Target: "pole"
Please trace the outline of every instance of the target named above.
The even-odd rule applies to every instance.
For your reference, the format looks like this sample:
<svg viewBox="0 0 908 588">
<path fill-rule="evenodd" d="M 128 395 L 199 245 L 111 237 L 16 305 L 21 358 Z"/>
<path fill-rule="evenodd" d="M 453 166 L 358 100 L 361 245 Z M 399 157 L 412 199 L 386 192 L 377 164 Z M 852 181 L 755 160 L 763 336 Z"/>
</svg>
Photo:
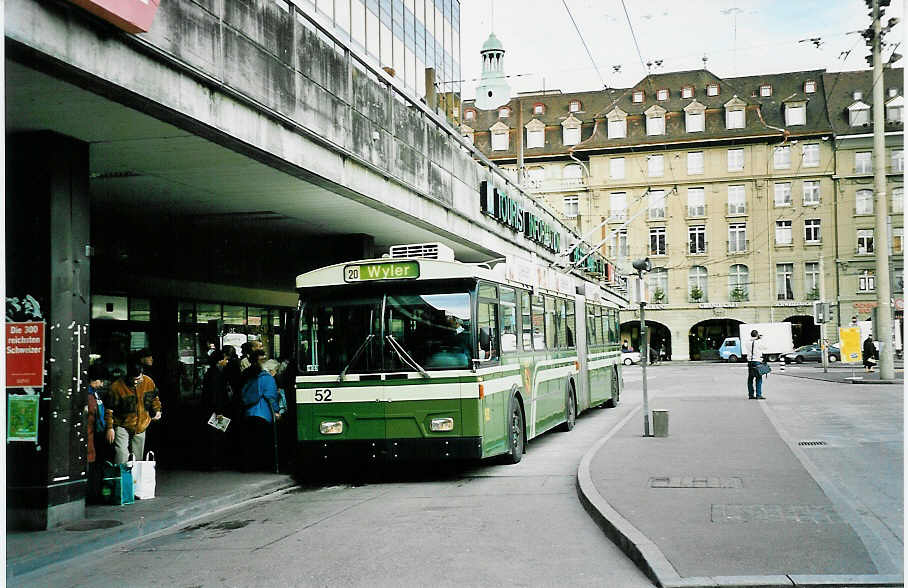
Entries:
<svg viewBox="0 0 908 588">
<path fill-rule="evenodd" d="M 823 312 L 823 320 L 820 324 L 820 340 L 823 369 L 824 373 L 828 373 L 828 340 L 826 336 L 826 329 L 825 324 L 828 320 L 827 312 Z M 825 284 L 824 261 L 821 254 L 819 261 L 819 298 L 824 310 L 826 309 L 825 296 Z"/>
<path fill-rule="evenodd" d="M 644 436 L 649 438 L 650 432 L 647 381 L 648 345 L 645 320 L 645 302 L 641 296 L 640 305 L 640 344 L 642 348 L 641 360 L 642 366 L 643 405 L 644 421 Z M 643 277 L 643 271 L 637 271 L 642 285 Z M 641 286 L 641 292 L 643 291 Z"/>
<path fill-rule="evenodd" d="M 874 132 L 873 141 L 874 187 L 876 196 L 875 217 L 875 273 L 877 300 L 877 320 L 875 336 L 879 341 L 879 364 L 881 380 L 891 380 L 895 379 L 892 340 L 892 323 L 891 294 L 889 274 L 889 257 L 887 233 L 888 202 L 886 188 L 885 163 L 886 165 L 884 130 L 885 123 L 883 66 L 880 47 L 881 41 L 880 6 L 878 0 L 873 1 L 873 104 Z"/>
</svg>

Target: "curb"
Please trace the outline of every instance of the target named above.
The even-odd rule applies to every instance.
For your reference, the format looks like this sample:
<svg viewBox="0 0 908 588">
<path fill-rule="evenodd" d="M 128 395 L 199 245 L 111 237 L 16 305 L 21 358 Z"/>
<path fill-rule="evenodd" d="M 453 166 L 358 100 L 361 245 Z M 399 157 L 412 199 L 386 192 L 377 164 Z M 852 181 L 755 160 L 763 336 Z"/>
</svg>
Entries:
<svg viewBox="0 0 908 588">
<path fill-rule="evenodd" d="M 585 509 L 604 532 L 656 585 L 662 588 L 789 588 L 793 587 L 814 588 L 882 587 L 904 587 L 903 577 L 894 575 L 806 575 L 788 574 L 757 576 L 707 576 L 682 578 L 657 545 L 619 514 L 597 490 L 591 478 L 590 465 L 592 459 L 602 448 L 642 407 L 636 407 L 585 453 L 578 468 L 577 479 L 578 496 Z"/>
<path fill-rule="evenodd" d="M 289 475 L 286 479 L 276 481 L 252 488 L 194 503 L 192 506 L 173 510 L 167 516 L 149 521 L 142 519 L 136 524 L 125 524 L 91 539 L 77 543 L 54 552 L 7 562 L 6 569 L 7 582 L 52 565 L 67 561 L 79 556 L 140 538 L 241 503 L 288 489 L 298 485 Z"/>
<path fill-rule="evenodd" d="M 843 379 L 829 378 L 820 377 L 812 375 L 797 374 L 779 371 L 774 373 L 779 375 L 797 378 L 841 384 L 854 384 L 863 385 L 886 384 L 904 384 L 904 379 L 888 380 L 864 380 L 860 377 L 847 377 Z"/>
</svg>

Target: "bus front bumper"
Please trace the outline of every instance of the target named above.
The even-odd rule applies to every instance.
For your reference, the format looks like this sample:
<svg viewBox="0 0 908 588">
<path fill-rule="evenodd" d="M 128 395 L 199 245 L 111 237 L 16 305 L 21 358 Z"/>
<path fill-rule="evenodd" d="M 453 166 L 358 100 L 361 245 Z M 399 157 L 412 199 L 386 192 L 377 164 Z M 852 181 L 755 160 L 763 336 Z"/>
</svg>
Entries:
<svg viewBox="0 0 908 588">
<path fill-rule="evenodd" d="M 372 462 L 380 462 L 477 459 L 482 457 L 481 437 L 458 437 L 454 438 L 418 439 L 300 441 L 298 447 L 300 457 L 309 464 L 326 463 L 334 463 L 350 460 L 364 460 Z"/>
</svg>

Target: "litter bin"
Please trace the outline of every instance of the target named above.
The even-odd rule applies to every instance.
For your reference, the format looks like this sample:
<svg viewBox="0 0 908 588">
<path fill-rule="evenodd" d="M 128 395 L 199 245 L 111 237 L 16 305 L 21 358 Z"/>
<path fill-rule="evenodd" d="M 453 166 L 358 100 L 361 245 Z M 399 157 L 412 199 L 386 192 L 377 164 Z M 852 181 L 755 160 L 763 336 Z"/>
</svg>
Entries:
<svg viewBox="0 0 908 588">
<path fill-rule="evenodd" d="M 663 410 L 655 409 L 652 411 L 653 433 L 654 437 L 668 437 L 669 411 Z"/>
</svg>

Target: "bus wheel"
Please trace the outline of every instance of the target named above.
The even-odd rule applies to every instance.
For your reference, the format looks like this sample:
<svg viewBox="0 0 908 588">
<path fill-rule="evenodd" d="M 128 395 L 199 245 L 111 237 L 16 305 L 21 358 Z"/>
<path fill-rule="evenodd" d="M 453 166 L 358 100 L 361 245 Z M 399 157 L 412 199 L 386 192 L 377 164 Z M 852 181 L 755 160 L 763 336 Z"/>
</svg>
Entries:
<svg viewBox="0 0 908 588">
<path fill-rule="evenodd" d="M 561 426 L 561 431 L 568 432 L 574 429 L 577 413 L 576 401 L 572 385 L 568 384 L 566 389 L 565 410 L 565 421 Z"/>
<path fill-rule="evenodd" d="M 603 406 L 609 408 L 613 408 L 618 405 L 620 398 L 620 394 L 618 388 L 618 378 L 617 369 L 613 367 L 610 378 L 611 398 L 604 403 Z"/>
<path fill-rule="evenodd" d="M 510 402 L 510 411 L 508 435 L 509 439 L 509 453 L 505 455 L 506 463 L 512 464 L 516 464 L 521 461 L 524 451 L 524 415 L 516 396 L 512 396 Z"/>
</svg>

